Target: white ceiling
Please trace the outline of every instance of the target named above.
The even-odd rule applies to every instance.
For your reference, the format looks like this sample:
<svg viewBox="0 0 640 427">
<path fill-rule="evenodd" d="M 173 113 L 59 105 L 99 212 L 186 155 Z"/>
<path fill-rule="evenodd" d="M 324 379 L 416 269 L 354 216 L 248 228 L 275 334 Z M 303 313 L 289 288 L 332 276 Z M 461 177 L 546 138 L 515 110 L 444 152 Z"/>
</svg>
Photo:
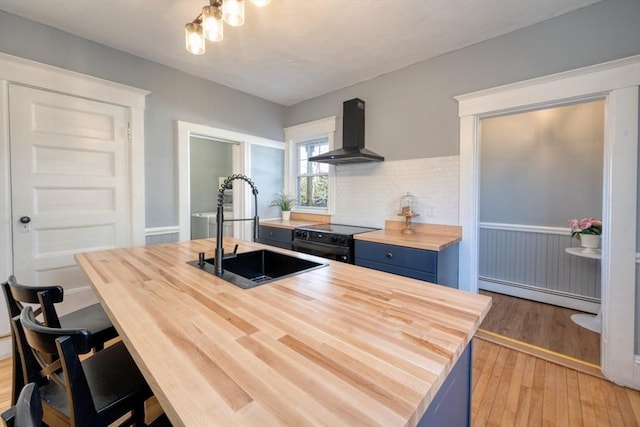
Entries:
<svg viewBox="0 0 640 427">
<path fill-rule="evenodd" d="M 206 54 L 198 56 L 188 53 L 184 46 L 184 25 L 196 17 L 207 0 L 0 0 L 0 9 L 94 41 L 284 105 L 289 105 L 399 69 L 444 53 L 531 25 L 599 1 L 595 0 L 274 0 L 264 9 L 247 3 L 245 26 L 239 27 L 225 26 L 225 39 L 219 43 L 207 42 Z"/>
</svg>

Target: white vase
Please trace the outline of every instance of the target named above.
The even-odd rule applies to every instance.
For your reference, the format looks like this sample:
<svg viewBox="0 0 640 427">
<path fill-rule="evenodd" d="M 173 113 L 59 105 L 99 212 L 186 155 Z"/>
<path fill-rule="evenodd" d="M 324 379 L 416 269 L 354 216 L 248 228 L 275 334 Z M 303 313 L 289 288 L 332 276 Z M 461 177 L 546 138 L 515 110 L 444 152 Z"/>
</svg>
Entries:
<svg viewBox="0 0 640 427">
<path fill-rule="evenodd" d="M 587 251 L 592 251 L 600 247 L 600 243 L 601 237 L 600 235 L 585 234 L 581 234 L 580 239 L 582 247 Z"/>
<path fill-rule="evenodd" d="M 291 220 L 290 219 L 290 217 L 291 211 L 281 211 L 282 215 L 282 220 L 287 221 Z"/>
</svg>

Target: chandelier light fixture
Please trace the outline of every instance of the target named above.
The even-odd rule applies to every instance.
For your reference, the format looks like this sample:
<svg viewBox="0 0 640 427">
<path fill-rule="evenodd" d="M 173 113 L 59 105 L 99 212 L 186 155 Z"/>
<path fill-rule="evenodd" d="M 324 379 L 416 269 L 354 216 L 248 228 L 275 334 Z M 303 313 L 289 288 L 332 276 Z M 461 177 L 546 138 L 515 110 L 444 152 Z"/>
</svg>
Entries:
<svg viewBox="0 0 640 427">
<path fill-rule="evenodd" d="M 217 42 L 222 41 L 224 36 L 223 25 L 224 22 L 232 26 L 240 26 L 244 23 L 245 17 L 245 0 L 210 0 L 209 5 L 205 5 L 200 13 L 193 21 L 186 24 L 185 29 L 186 48 L 188 52 L 196 55 L 205 54 L 205 39 L 210 41 Z M 250 0 L 252 4 L 258 7 L 263 7 L 269 4 L 272 0 Z"/>
</svg>

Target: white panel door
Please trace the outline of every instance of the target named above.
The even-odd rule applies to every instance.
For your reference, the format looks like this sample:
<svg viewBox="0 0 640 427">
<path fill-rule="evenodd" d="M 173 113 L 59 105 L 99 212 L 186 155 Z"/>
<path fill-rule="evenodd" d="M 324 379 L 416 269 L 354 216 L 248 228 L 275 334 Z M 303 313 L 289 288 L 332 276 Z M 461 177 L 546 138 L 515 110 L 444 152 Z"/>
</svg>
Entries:
<svg viewBox="0 0 640 427">
<path fill-rule="evenodd" d="M 130 245 L 130 199 L 128 191 L 129 162 L 127 146 L 128 110 L 122 107 L 11 84 L 9 90 L 10 118 L 11 179 L 14 263 L 14 272 L 19 282 L 44 285 L 59 284 L 65 287 L 65 305 L 60 308 L 64 311 L 95 301 L 84 274 L 76 267 L 73 253 Z"/>
</svg>

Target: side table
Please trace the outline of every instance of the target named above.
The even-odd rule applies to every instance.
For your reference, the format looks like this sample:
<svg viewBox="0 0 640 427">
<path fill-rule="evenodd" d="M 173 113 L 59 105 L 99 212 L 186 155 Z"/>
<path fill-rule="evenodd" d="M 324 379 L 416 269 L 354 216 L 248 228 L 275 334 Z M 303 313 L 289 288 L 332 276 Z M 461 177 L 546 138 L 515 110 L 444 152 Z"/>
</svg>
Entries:
<svg viewBox="0 0 640 427">
<path fill-rule="evenodd" d="M 583 313 L 578 314 L 574 314 L 570 317 L 572 321 L 580 326 L 600 334 L 602 329 L 601 314 L 601 309 L 598 309 L 598 313 L 595 315 Z M 571 247 L 564 250 L 571 255 L 600 260 L 601 258 L 601 249 L 594 249 L 579 247 Z"/>
</svg>

